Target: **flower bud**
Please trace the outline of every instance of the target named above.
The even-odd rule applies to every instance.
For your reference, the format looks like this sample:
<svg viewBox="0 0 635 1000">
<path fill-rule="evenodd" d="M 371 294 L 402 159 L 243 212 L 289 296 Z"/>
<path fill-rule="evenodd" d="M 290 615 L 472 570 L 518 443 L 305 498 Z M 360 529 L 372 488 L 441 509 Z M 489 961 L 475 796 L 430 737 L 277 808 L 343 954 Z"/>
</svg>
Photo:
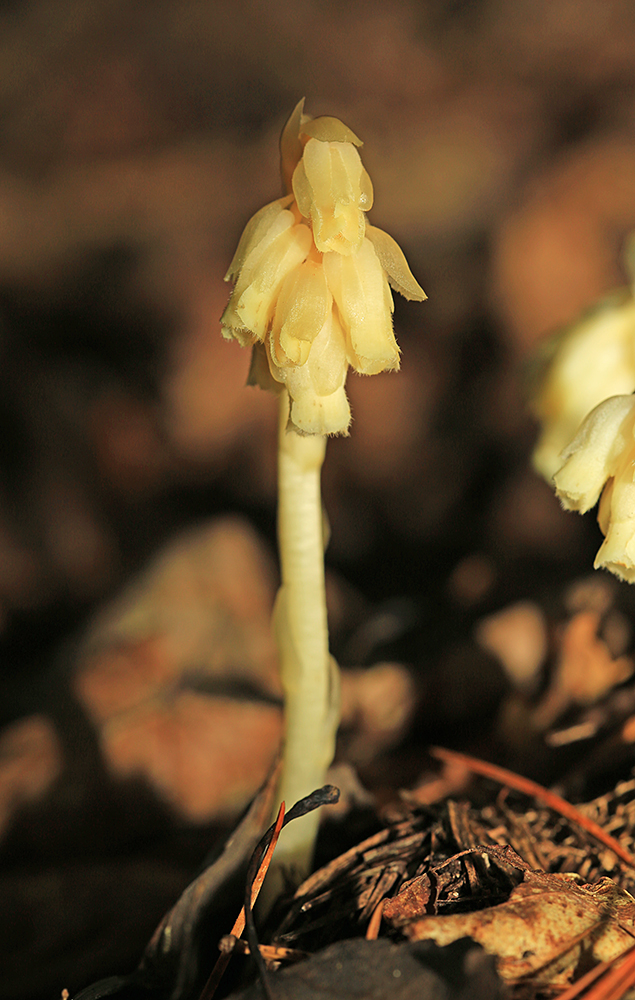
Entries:
<svg viewBox="0 0 635 1000">
<path fill-rule="evenodd" d="M 364 237 L 366 223 L 364 213 L 372 207 L 373 195 L 372 184 L 354 145 L 349 142 L 324 142 L 314 138 L 309 138 L 304 148 L 303 156 L 294 172 L 292 181 L 294 193 L 298 207 L 303 216 L 311 220 L 315 245 L 321 253 L 333 252 L 348 255 L 359 248 Z"/>
<path fill-rule="evenodd" d="M 254 340 L 263 341 L 270 325 L 279 293 L 286 276 L 305 260 L 311 247 L 311 235 L 306 226 L 297 224 L 291 211 L 283 210 L 278 213 L 261 238 L 248 252 L 239 273 L 234 291 L 221 319 L 223 334 L 227 337 L 234 337 L 243 345 Z"/>
<path fill-rule="evenodd" d="M 288 275 L 283 284 L 277 303 L 272 328 L 272 339 L 276 364 L 302 365 L 307 361 L 312 343 L 322 329 L 332 309 L 333 298 L 329 289 L 321 261 L 308 259 Z"/>
<path fill-rule="evenodd" d="M 598 520 L 605 538 L 594 562 L 594 568 L 605 568 L 624 580 L 631 583 L 635 582 L 635 520 L 633 513 L 635 502 L 635 484 L 633 480 L 633 464 L 635 460 L 635 443 L 624 456 L 615 477 L 608 482 L 601 499 Z"/>
</svg>

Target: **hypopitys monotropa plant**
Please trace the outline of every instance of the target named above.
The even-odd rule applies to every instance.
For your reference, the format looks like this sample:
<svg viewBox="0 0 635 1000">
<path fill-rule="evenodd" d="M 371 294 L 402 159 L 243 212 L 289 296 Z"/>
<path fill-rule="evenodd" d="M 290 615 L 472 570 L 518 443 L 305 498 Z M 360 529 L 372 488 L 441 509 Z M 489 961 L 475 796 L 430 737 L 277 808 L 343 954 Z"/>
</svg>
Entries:
<svg viewBox="0 0 635 1000">
<path fill-rule="evenodd" d="M 635 298 L 632 286 L 612 294 L 586 313 L 581 319 L 556 336 L 548 346 L 549 362 L 543 365 L 532 403 L 534 412 L 541 422 L 541 433 L 534 455 L 534 466 L 555 485 L 557 495 L 565 508 L 585 513 L 599 501 L 598 521 L 605 538 L 593 566 L 607 569 L 628 582 L 635 582 L 635 395 Z M 626 263 L 635 281 L 635 242 L 632 238 L 626 256 Z"/>
<path fill-rule="evenodd" d="M 327 435 L 348 434 L 351 417 L 345 386 L 348 368 L 369 375 L 399 368 L 399 352 L 392 325 L 393 303 L 390 286 L 409 299 L 421 301 L 427 297 L 412 275 L 400 247 L 388 234 L 370 225 L 365 216 L 373 203 L 373 188 L 358 151 L 362 143 L 340 120 L 331 117 L 309 118 L 298 103 L 281 136 L 281 170 L 287 194 L 256 212 L 245 228 L 225 279 L 235 284 L 221 321 L 223 335 L 253 349 L 249 383 L 277 393 L 280 398 L 278 487 L 278 530 L 282 583 L 273 613 L 285 704 L 285 734 L 279 799 L 291 804 L 320 786 L 333 757 L 339 714 L 338 668 L 329 653 L 324 576 L 324 543 L 320 480 Z M 301 877 L 309 869 L 318 819 L 315 812 L 285 828 L 278 850 L 279 860 Z"/>
</svg>

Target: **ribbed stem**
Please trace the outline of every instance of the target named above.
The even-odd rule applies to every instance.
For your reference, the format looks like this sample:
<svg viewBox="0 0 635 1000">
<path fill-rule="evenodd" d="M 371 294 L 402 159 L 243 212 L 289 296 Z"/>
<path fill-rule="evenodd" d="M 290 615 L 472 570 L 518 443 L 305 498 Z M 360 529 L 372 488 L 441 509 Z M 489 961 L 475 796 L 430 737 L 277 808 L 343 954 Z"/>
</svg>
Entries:
<svg viewBox="0 0 635 1000">
<path fill-rule="evenodd" d="M 285 740 L 279 800 L 284 799 L 288 809 L 299 799 L 323 784 L 325 773 L 333 758 L 339 714 L 339 687 L 337 666 L 329 655 L 324 573 L 324 535 L 320 483 L 321 470 L 325 454 L 326 438 L 322 436 L 301 436 L 288 427 L 288 396 L 285 390 L 281 399 L 279 441 L 279 490 L 278 529 L 282 584 L 276 601 L 274 624 L 279 650 L 281 675 L 285 700 Z M 291 823 L 283 832 L 275 856 L 277 866 L 291 869 L 298 879 L 304 877 L 310 869 L 319 816 L 313 813 Z"/>
</svg>

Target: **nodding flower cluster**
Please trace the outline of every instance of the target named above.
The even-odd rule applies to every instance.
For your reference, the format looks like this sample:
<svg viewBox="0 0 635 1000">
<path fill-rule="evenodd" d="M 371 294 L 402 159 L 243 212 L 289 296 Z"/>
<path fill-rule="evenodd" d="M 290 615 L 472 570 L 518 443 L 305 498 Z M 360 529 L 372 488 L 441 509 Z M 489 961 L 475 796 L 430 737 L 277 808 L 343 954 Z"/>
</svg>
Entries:
<svg viewBox="0 0 635 1000">
<path fill-rule="evenodd" d="M 288 194 L 259 210 L 247 224 L 225 278 L 235 285 L 221 321 L 223 336 L 254 347 L 249 382 L 277 392 L 285 387 L 290 395 L 290 424 L 298 433 L 308 435 L 347 434 L 351 417 L 344 386 L 349 365 L 358 372 L 368 375 L 399 368 L 399 352 L 392 326 L 393 301 L 389 285 L 408 299 L 423 301 L 426 296 L 412 274 L 401 249 L 388 234 L 370 225 L 365 217 L 373 202 L 373 186 L 357 152 L 362 142 L 338 118 L 326 117 L 312 119 L 303 114 L 303 100 L 293 111 L 281 137 L 281 166 Z"/>
<path fill-rule="evenodd" d="M 628 582 L 635 582 L 635 397 L 631 395 L 619 395 L 608 398 L 593 409 L 583 422 L 575 438 L 561 456 L 563 464 L 553 478 L 557 494 L 565 508 L 585 513 L 599 501 L 598 521 L 605 538 L 594 562 L 595 568 L 604 567 Z"/>
<path fill-rule="evenodd" d="M 534 412 L 541 422 L 541 433 L 534 455 L 534 463 L 538 471 L 554 484 L 557 495 L 566 509 L 586 512 L 599 501 L 598 521 L 605 538 L 594 562 L 595 568 L 606 568 L 628 582 L 635 582 L 635 394 L 635 298 L 631 289 L 625 289 L 610 296 L 555 338 L 549 346 L 551 357 L 544 369 L 532 403 Z"/>
</svg>

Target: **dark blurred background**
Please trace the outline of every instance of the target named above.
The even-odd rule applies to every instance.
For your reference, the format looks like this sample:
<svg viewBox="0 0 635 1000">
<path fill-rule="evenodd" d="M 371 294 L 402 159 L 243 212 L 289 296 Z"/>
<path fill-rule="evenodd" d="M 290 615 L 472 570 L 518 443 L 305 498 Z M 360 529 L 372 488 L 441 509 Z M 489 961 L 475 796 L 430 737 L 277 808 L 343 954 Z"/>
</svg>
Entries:
<svg viewBox="0 0 635 1000">
<path fill-rule="evenodd" d="M 5 899 L 1 948 L 11 957 L 4 998 L 34 1000 L 128 967 L 161 913 L 191 876 L 217 821 L 231 822 L 265 772 L 279 733 L 275 660 L 267 623 L 275 586 L 275 400 L 245 384 L 249 356 L 220 337 L 219 319 L 229 291 L 222 279 L 243 226 L 256 208 L 280 195 L 276 144 L 284 121 L 301 96 L 310 115 L 338 115 L 364 140 L 363 159 L 376 187 L 372 221 L 396 237 L 430 299 L 424 305 L 396 301 L 395 324 L 403 358 L 401 373 L 348 380 L 354 420 L 350 437 L 329 443 L 323 490 L 332 530 L 328 561 L 334 651 L 343 664 L 362 667 L 382 658 L 407 662 L 413 685 L 429 693 L 424 720 L 436 739 L 451 741 L 501 696 L 500 668 L 470 640 L 479 617 L 526 599 L 547 615 L 557 613 L 559 586 L 589 570 L 599 534 L 592 520 L 565 515 L 528 463 L 535 430 L 527 414 L 524 384 L 527 364 L 542 337 L 625 279 L 620 250 L 635 221 L 635 8 L 629 0 L 472 0 L 359 0 L 355 2 L 252 0 L 6 0 L 0 6 L 0 690 L 0 849 Z M 209 746 L 226 721 L 237 676 L 251 715 L 243 725 L 263 761 L 231 765 L 232 741 Z M 228 774 L 217 799 L 200 786 L 210 779 L 189 766 L 198 754 Z M 157 553 L 166 551 L 153 578 L 123 591 Z M 412 747 L 401 761 L 400 781 L 416 777 L 419 767 Z M 443 686 L 434 670 L 449 658 L 454 665 Z M 461 690 L 464 703 L 452 714 L 446 704 Z M 369 774 L 385 785 L 389 780 L 379 763 Z M 144 695 L 127 691 L 138 674 Z"/>
</svg>

